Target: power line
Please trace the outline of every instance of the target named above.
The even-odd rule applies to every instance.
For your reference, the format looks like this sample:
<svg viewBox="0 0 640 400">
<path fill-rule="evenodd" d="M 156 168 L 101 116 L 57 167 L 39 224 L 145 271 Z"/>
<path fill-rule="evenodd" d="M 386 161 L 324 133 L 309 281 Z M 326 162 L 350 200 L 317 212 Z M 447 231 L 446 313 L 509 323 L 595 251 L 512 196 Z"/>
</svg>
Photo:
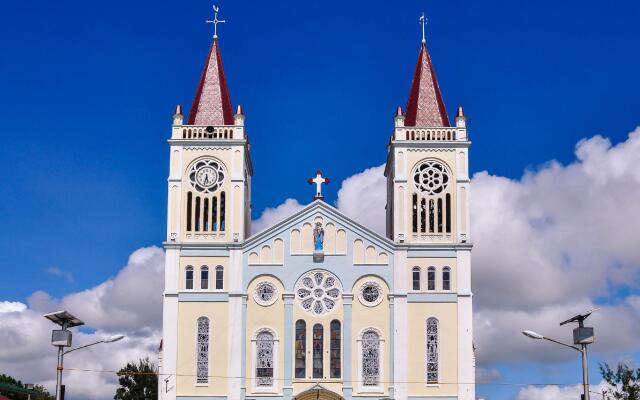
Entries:
<svg viewBox="0 0 640 400">
<path fill-rule="evenodd" d="M 439 385 L 485 385 L 508 386 L 570 386 L 583 385 L 580 383 L 537 382 L 526 383 L 520 382 L 438 382 Z M 64 368 L 69 371 L 99 373 L 112 373 L 119 376 L 128 375 L 143 375 L 187 377 L 196 377 L 196 374 L 164 374 L 149 372 L 121 372 L 113 370 L 101 370 L 74 368 Z M 243 379 L 254 380 L 259 379 L 254 377 L 235 376 L 215 375 L 208 375 L 207 378 L 226 379 Z M 380 381 L 380 383 L 385 384 L 401 383 L 404 384 L 425 384 L 427 381 Z M 356 380 L 344 380 L 341 382 L 356 383 L 361 383 L 364 381 Z M 285 381 L 285 378 L 275 378 L 274 376 L 273 380 L 280 381 Z M 309 381 L 315 381 L 313 379 Z"/>
</svg>

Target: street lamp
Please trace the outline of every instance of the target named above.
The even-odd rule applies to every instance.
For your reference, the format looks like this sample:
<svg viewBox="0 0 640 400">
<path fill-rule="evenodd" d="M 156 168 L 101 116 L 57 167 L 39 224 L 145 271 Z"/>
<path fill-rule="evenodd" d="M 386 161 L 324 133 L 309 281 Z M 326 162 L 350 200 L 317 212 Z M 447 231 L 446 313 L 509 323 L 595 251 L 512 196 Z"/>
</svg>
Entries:
<svg viewBox="0 0 640 400">
<path fill-rule="evenodd" d="M 63 359 L 65 354 L 101 343 L 112 343 L 123 339 L 125 335 L 117 335 L 85 345 L 74 348 L 68 350 L 64 350 L 65 347 L 71 347 L 72 341 L 72 332 L 67 329 L 85 324 L 84 322 L 66 311 L 58 311 L 53 313 L 45 314 L 44 317 L 61 326 L 62 329 L 52 331 L 52 345 L 57 346 L 58 348 L 57 374 L 56 379 L 56 400 L 63 400 L 63 394 L 62 375 L 63 367 Z"/>
<path fill-rule="evenodd" d="M 594 329 L 591 327 L 584 327 L 584 320 L 597 310 L 597 308 L 584 313 L 577 315 L 561 323 L 560 326 L 564 325 L 570 322 L 577 322 L 579 326 L 573 330 L 573 335 L 574 345 L 567 344 L 544 336 L 533 331 L 529 330 L 521 331 L 524 335 L 532 339 L 541 340 L 543 339 L 563 346 L 568 347 L 581 353 L 582 359 L 583 381 L 583 400 L 589 400 L 588 366 L 587 361 L 587 345 L 594 342 Z M 573 346 L 578 344 L 582 346 L 580 347 Z"/>
</svg>

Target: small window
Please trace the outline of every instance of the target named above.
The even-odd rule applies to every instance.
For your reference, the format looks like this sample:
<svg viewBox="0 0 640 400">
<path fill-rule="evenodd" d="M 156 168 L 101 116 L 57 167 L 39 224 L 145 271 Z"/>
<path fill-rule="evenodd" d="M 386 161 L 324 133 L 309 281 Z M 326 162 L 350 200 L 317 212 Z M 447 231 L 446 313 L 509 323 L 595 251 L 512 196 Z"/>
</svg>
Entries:
<svg viewBox="0 0 640 400">
<path fill-rule="evenodd" d="M 427 290 L 431 291 L 435 290 L 436 282 L 435 283 L 436 277 L 436 272 L 435 267 L 429 267 L 428 270 L 427 283 L 428 285 Z"/>
<path fill-rule="evenodd" d="M 208 289 L 209 274 L 209 270 L 207 266 L 202 266 L 200 272 L 200 288 L 203 289 Z"/>
<path fill-rule="evenodd" d="M 412 270 L 412 289 L 415 290 L 420 290 L 420 268 L 415 266 Z"/>
<path fill-rule="evenodd" d="M 450 280 L 451 276 L 451 272 L 449 267 L 445 267 L 443 270 L 442 278 L 442 282 L 443 290 L 451 290 L 451 284 Z"/>
<path fill-rule="evenodd" d="M 330 378 L 341 378 L 341 325 L 339 321 L 333 320 L 330 325 L 330 369 Z"/>
<path fill-rule="evenodd" d="M 323 326 L 320 324 L 315 324 L 313 328 L 313 363 L 312 374 L 313 378 L 323 378 Z"/>
<path fill-rule="evenodd" d="M 217 266 L 215 272 L 215 289 L 223 289 L 223 284 L 224 280 L 223 275 L 223 267 L 221 266 Z"/>
<path fill-rule="evenodd" d="M 304 320 L 298 320 L 296 323 L 295 330 L 296 334 L 295 341 L 295 378 L 305 378 L 306 370 L 306 324 Z"/>
<path fill-rule="evenodd" d="M 194 270 L 192 266 L 187 266 L 186 268 L 185 283 L 185 288 L 189 290 L 193 289 L 194 274 Z"/>
</svg>

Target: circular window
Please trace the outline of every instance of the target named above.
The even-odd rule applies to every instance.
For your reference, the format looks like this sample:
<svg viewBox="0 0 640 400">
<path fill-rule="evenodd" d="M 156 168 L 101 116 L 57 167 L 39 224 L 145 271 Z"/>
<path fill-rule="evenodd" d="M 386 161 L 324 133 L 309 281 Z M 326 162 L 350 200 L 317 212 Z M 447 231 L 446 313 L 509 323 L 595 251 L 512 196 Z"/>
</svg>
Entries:
<svg viewBox="0 0 640 400">
<path fill-rule="evenodd" d="M 214 192 L 220 188 L 224 181 L 225 174 L 222 165 L 217 161 L 213 159 L 201 159 L 193 164 L 190 169 L 188 175 L 190 182 L 195 189 L 200 192 L 207 193 Z"/>
<path fill-rule="evenodd" d="M 447 187 L 449 180 L 449 174 L 445 166 L 439 162 L 434 160 L 430 160 L 422 163 L 415 169 L 413 177 L 416 187 L 421 191 L 429 195 L 432 195 L 442 193 Z"/>
<path fill-rule="evenodd" d="M 257 284 L 254 291 L 254 300 L 259 304 L 265 306 L 271 305 L 276 301 L 277 297 L 277 289 L 275 285 L 270 282 L 263 281 Z"/>
<path fill-rule="evenodd" d="M 360 289 L 359 294 L 359 298 L 361 303 L 367 306 L 374 306 L 379 304 L 382 300 L 383 296 L 383 292 L 381 286 L 375 282 L 371 281 L 363 284 Z"/>
<path fill-rule="evenodd" d="M 321 315 L 332 311 L 339 302 L 342 290 L 338 280 L 334 275 L 326 271 L 320 270 L 315 270 L 307 273 L 300 278 L 295 287 L 295 293 L 299 303 L 305 311 L 309 312 L 316 315 Z"/>
</svg>

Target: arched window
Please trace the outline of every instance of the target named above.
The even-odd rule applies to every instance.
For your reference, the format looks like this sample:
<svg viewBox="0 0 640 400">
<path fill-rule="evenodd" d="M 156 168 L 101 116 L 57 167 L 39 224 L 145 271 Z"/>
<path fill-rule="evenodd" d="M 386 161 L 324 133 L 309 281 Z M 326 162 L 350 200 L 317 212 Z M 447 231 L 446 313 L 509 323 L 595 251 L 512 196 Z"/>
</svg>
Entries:
<svg viewBox="0 0 640 400">
<path fill-rule="evenodd" d="M 208 289 L 209 277 L 209 268 L 206 266 L 202 266 L 200 270 L 200 288 L 203 289 Z"/>
<path fill-rule="evenodd" d="M 186 229 L 187 231 L 191 231 L 192 227 L 192 192 L 189 191 L 187 194 L 187 208 L 186 225 Z"/>
<path fill-rule="evenodd" d="M 445 290 L 451 290 L 451 271 L 449 267 L 445 267 L 443 270 L 442 277 L 442 289 Z"/>
<path fill-rule="evenodd" d="M 221 231 L 225 231 L 226 225 L 225 220 L 226 212 L 225 208 L 226 204 L 226 198 L 224 190 L 220 195 L 220 221 L 219 230 Z"/>
<path fill-rule="evenodd" d="M 451 196 L 448 192 L 445 197 L 446 213 L 445 220 L 446 218 L 446 231 L 447 233 L 451 233 Z"/>
<path fill-rule="evenodd" d="M 257 335 L 256 342 L 256 385 L 260 387 L 268 387 L 273 386 L 274 368 L 274 337 L 269 331 L 262 331 Z"/>
<path fill-rule="evenodd" d="M 420 290 L 421 288 L 420 275 L 420 268 L 415 266 L 412 270 L 412 289 L 415 290 Z"/>
<path fill-rule="evenodd" d="M 215 289 L 223 289 L 224 283 L 223 267 L 221 266 L 217 266 L 215 270 Z"/>
<path fill-rule="evenodd" d="M 185 289 L 189 290 L 193 289 L 194 277 L 194 270 L 192 266 L 187 266 L 185 269 Z"/>
<path fill-rule="evenodd" d="M 426 325 L 426 367 L 427 373 L 426 375 L 427 383 L 438 383 L 439 368 L 438 359 L 439 337 L 438 332 L 439 328 L 438 320 L 435 318 L 428 318 Z"/>
<path fill-rule="evenodd" d="M 306 370 L 306 324 L 304 320 L 297 320 L 295 327 L 295 378 L 305 378 Z"/>
<path fill-rule="evenodd" d="M 209 352 L 210 330 L 210 325 L 209 318 L 205 317 L 200 317 L 197 321 L 197 351 L 196 370 L 197 372 L 196 383 L 201 384 L 205 384 L 209 383 Z"/>
<path fill-rule="evenodd" d="M 200 206 L 201 200 L 199 196 L 195 198 L 195 231 L 199 231 L 200 229 L 201 214 L 200 213 Z"/>
<path fill-rule="evenodd" d="M 313 357 L 312 378 L 323 378 L 323 326 L 320 324 L 315 324 L 313 328 L 312 344 L 313 352 Z"/>
<path fill-rule="evenodd" d="M 414 193 L 412 196 L 412 231 L 415 233 L 419 232 L 418 231 L 418 199 L 417 194 Z"/>
<path fill-rule="evenodd" d="M 436 287 L 436 272 L 435 267 L 430 267 L 428 268 L 427 277 L 427 290 L 433 291 Z"/>
<path fill-rule="evenodd" d="M 380 370 L 380 338 L 377 332 L 373 330 L 368 330 L 363 333 L 362 338 L 362 386 L 376 386 L 379 384 Z"/>
<path fill-rule="evenodd" d="M 330 325 L 330 378 L 341 378 L 341 325 L 339 321 L 333 320 Z"/>
</svg>

